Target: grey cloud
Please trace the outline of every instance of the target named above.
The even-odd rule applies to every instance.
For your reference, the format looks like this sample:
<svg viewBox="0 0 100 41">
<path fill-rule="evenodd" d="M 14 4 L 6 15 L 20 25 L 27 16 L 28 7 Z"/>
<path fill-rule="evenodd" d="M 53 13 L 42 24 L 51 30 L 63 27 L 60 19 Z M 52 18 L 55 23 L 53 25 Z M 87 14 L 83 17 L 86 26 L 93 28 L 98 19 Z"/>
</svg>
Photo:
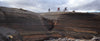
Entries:
<svg viewBox="0 0 100 41">
<path fill-rule="evenodd" d="M 8 3 L 10 2 L 4 2 L 9 4 L 4 4 L 4 3 L 3 1 L 3 5 L 7 6 L 12 7 L 12 6 L 20 8 L 31 7 L 39 8 L 46 11 L 49 9 L 47 8 L 51 8 L 54 12 L 59 4 L 60 5 L 67 3 L 64 1 L 66 0 L 17 0 L 19 1 L 15 1 Z"/>
<path fill-rule="evenodd" d="M 100 10 L 100 0 L 95 0 L 94 2 L 81 6 L 73 8 L 71 9 L 76 10 Z"/>
<path fill-rule="evenodd" d="M 0 6 L 4 6 L 9 7 L 9 4 L 5 2 L 1 2 L 0 0 Z"/>
<path fill-rule="evenodd" d="M 0 6 L 5 6 L 10 7 L 14 6 L 18 8 L 27 8 L 28 10 L 32 9 L 29 7 L 37 8 L 30 11 L 35 11 L 40 12 L 49 10 L 47 9 L 50 8 L 53 10 L 51 11 L 56 11 L 57 7 L 60 6 L 62 10 L 63 8 L 62 4 L 63 5 L 67 5 L 66 6 L 69 4 L 67 2 L 71 0 L 16 0 L 18 1 L 9 2 L 11 3 L 3 1 L 1 2 L 0 0 Z M 75 10 L 93 10 L 91 9 L 96 10 L 100 10 L 99 7 L 100 7 L 99 3 L 100 5 L 100 1 L 99 0 L 95 0 L 94 2 L 84 5 L 83 5 L 76 7 L 71 7 L 73 8 L 68 7 L 68 9 Z M 67 3 L 68 4 L 66 4 L 66 3 Z M 73 5 L 74 5 L 74 4 L 73 3 Z"/>
<path fill-rule="evenodd" d="M 64 0 L 48 0 L 50 1 L 46 0 L 40 0 L 39 3 L 41 3 L 41 8 L 47 10 L 49 8 L 50 8 L 54 11 L 55 11 L 59 4 L 60 5 L 65 4 L 67 2 Z"/>
<path fill-rule="evenodd" d="M 20 0 L 17 2 L 15 3 L 19 5 L 30 6 L 37 6 L 38 4 L 37 5 L 38 1 L 36 0 L 21 0 L 20 2 Z"/>
</svg>

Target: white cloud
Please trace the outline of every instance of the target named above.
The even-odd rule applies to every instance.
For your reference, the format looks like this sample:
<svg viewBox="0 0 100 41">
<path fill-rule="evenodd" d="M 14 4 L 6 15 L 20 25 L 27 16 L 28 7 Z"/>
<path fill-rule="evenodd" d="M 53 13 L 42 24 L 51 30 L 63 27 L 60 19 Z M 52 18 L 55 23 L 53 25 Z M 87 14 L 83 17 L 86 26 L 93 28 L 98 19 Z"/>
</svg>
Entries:
<svg viewBox="0 0 100 41">
<path fill-rule="evenodd" d="M 21 8 L 32 11 L 36 12 L 43 11 L 40 7 L 39 9 L 40 5 L 39 5 L 37 0 L 0 0 L 1 2 L 5 2 L 9 4 L 9 7 L 17 8 Z M 5 5 L 7 4 L 2 4 Z"/>
<path fill-rule="evenodd" d="M 69 1 L 62 5 L 58 5 L 60 6 L 73 8 L 80 6 L 82 6 L 90 3 L 96 0 L 68 0 Z M 66 0 L 66 1 L 67 1 L 67 0 Z"/>
<path fill-rule="evenodd" d="M 75 10 L 78 12 L 96 12 L 98 10 Z"/>
<path fill-rule="evenodd" d="M 96 0 L 69 0 L 68 4 L 72 6 L 69 7 L 76 7 L 88 4 Z"/>
</svg>

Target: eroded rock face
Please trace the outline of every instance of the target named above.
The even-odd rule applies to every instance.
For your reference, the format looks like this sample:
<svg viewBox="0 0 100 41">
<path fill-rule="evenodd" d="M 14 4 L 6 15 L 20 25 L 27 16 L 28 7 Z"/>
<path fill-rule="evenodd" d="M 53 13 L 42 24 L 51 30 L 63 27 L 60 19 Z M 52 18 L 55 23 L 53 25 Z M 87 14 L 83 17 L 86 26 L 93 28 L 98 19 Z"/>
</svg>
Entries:
<svg viewBox="0 0 100 41">
<path fill-rule="evenodd" d="M 44 27 L 41 19 L 39 14 L 25 10 L 21 9 L 12 8 L 0 7 L 0 26 L 3 26 L 15 29 L 21 32 L 26 31 L 47 31 L 46 27 Z"/>
<path fill-rule="evenodd" d="M 37 34 L 35 38 L 34 35 L 30 37 L 30 40 L 31 38 L 32 40 L 34 36 L 34 39 L 37 37 L 38 39 L 42 37 L 38 37 L 38 33 L 41 34 L 40 31 L 45 31 L 50 30 L 50 31 L 52 30 L 56 32 L 55 37 L 57 33 L 58 34 L 62 37 L 63 36 L 68 38 L 72 38 L 73 40 L 73 38 L 82 39 L 90 39 L 94 37 L 92 36 L 98 36 L 96 37 L 100 36 L 100 15 L 93 14 L 89 13 L 74 13 L 60 12 L 62 13 L 58 12 L 54 12 L 56 13 L 51 12 L 41 15 L 40 15 L 36 13 L 21 9 L 12 8 L 0 7 L 0 26 L 4 27 L 11 28 L 17 31 L 25 33 L 24 32 L 27 34 L 28 33 L 32 34 L 37 33 Z M 49 37 L 48 35 L 44 38 Z M 41 33 L 45 35 L 47 34 Z M 29 38 L 29 37 L 27 37 L 25 38 Z M 42 34 L 41 36 L 43 36 Z"/>
<path fill-rule="evenodd" d="M 53 30 L 56 31 L 60 31 L 64 34 L 61 35 L 65 34 L 66 37 L 71 38 L 84 39 L 90 39 L 94 37 L 92 36 L 96 36 L 100 37 L 100 18 L 99 20 L 100 16 L 99 14 L 97 15 L 98 14 L 88 13 L 81 13 L 73 12 L 75 13 L 71 12 L 50 12 L 52 13 L 46 13 L 41 15 L 45 17 L 43 18 L 46 18 L 50 20 L 53 20 L 54 24 L 55 25 Z M 60 13 L 60 14 L 59 15 L 59 13 Z M 56 16 L 56 17 L 55 18 L 55 16 Z"/>
<path fill-rule="evenodd" d="M 26 39 L 25 36 L 30 36 L 30 35 L 33 35 L 32 37 L 34 37 L 35 38 L 27 37 L 28 39 L 33 39 L 32 41 L 36 40 L 36 39 L 40 39 L 43 35 L 41 35 L 42 34 L 46 35 L 46 32 L 48 32 L 48 27 L 44 26 L 47 25 L 48 22 L 46 22 L 44 23 L 44 21 L 47 21 L 45 20 L 40 16 L 40 14 L 37 13 L 34 13 L 35 12 L 27 11 L 27 10 L 23 10 L 23 9 L 17 9 L 17 8 L 7 8 L 7 7 L 0 7 L 0 27 L 4 27 L 4 28 L 10 28 L 12 29 L 15 30 L 20 33 L 20 35 L 22 35 L 23 36 L 23 39 Z M 40 38 L 38 34 L 40 34 L 41 36 Z M 30 41 L 30 40 L 25 40 L 25 41 Z M 44 38 L 48 37 L 48 35 L 46 37 L 43 37 Z M 36 35 L 36 37 L 34 37 Z M 36 34 L 34 35 L 34 34 Z M 45 23 L 46 23 L 46 24 Z M 49 24 L 48 25 L 49 25 Z M 2 31 L 2 30 L 1 30 Z M 37 37 L 37 38 L 36 37 Z"/>
</svg>

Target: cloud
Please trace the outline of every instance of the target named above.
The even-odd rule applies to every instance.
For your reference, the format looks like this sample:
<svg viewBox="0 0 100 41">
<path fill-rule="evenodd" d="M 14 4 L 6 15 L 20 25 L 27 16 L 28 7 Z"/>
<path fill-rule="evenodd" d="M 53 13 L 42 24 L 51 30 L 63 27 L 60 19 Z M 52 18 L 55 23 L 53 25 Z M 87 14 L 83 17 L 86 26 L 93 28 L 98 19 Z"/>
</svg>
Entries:
<svg viewBox="0 0 100 41">
<path fill-rule="evenodd" d="M 47 12 L 49 7 L 50 9 L 51 7 L 52 11 L 56 11 L 57 8 L 60 7 L 62 11 L 64 8 L 64 7 L 68 7 L 69 10 L 100 10 L 99 7 L 100 7 L 99 3 L 100 5 L 100 1 L 98 0 L 0 0 L 0 6 L 12 7 L 17 8 L 21 8 L 35 12 Z"/>
<path fill-rule="evenodd" d="M 72 5 L 69 7 L 76 7 L 80 6 L 85 5 L 94 1 L 95 0 L 69 0 L 68 5 Z"/>
<path fill-rule="evenodd" d="M 6 0 L 2 1 L 5 2 L 9 4 L 9 5 L 6 6 L 18 8 L 22 8 L 26 9 L 37 12 L 43 12 L 44 10 L 44 12 L 48 10 L 48 8 L 51 8 L 53 11 L 57 9 L 56 8 L 59 6 L 57 5 L 61 5 L 65 3 L 65 1 L 64 0 L 60 1 L 62 0 Z M 7 4 L 2 4 L 5 5 Z"/>
<path fill-rule="evenodd" d="M 9 4 L 5 2 L 1 1 L 0 2 L 0 6 L 7 6 L 9 7 Z M 4 4 L 5 4 L 6 5 L 4 5 Z"/>
<path fill-rule="evenodd" d="M 95 1 L 96 0 L 67 0 L 69 1 L 62 5 L 58 5 L 62 7 L 67 7 L 72 10 L 80 9 L 81 7 L 86 5 Z"/>
<path fill-rule="evenodd" d="M 86 5 L 79 7 L 82 9 L 83 7 L 83 10 L 96 10 L 100 10 L 99 7 L 100 9 L 100 5 L 98 4 L 100 4 L 100 0 L 97 0 L 93 1 L 93 2 Z"/>
<path fill-rule="evenodd" d="M 3 5 L 8 7 L 21 8 L 25 9 L 36 12 L 43 11 L 40 7 L 39 9 L 39 5 L 37 0 L 3 0 L 5 1 L 0 1 L 0 5 L 2 3 L 1 7 L 2 5 L 3 7 Z M 8 4 L 3 4 L 6 3 Z"/>
<path fill-rule="evenodd" d="M 61 5 L 66 3 L 66 1 L 64 0 L 48 0 L 50 1 L 46 0 L 39 0 L 39 3 L 41 3 L 40 6 L 41 4 L 41 8 L 47 11 L 49 7 L 50 9 L 51 7 L 52 11 L 56 11 L 56 10 L 59 6 L 57 5 Z"/>
</svg>

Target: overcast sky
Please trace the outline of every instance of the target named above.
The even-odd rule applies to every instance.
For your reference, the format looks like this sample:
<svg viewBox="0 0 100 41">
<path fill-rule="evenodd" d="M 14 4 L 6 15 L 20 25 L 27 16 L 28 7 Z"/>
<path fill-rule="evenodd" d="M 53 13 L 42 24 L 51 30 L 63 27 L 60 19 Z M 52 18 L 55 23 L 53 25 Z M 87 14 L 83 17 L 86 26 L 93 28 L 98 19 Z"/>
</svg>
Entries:
<svg viewBox="0 0 100 41">
<path fill-rule="evenodd" d="M 78 10 L 83 11 L 100 11 L 100 0 L 0 0 L 0 6 L 3 6 L 17 8 L 21 8 L 35 12 L 47 12 L 49 7 L 50 8 L 51 8 L 52 11 L 57 11 L 57 8 L 60 7 L 63 12 L 63 9 L 66 7 L 68 7 L 68 10 L 76 10 L 80 11 Z"/>
</svg>

